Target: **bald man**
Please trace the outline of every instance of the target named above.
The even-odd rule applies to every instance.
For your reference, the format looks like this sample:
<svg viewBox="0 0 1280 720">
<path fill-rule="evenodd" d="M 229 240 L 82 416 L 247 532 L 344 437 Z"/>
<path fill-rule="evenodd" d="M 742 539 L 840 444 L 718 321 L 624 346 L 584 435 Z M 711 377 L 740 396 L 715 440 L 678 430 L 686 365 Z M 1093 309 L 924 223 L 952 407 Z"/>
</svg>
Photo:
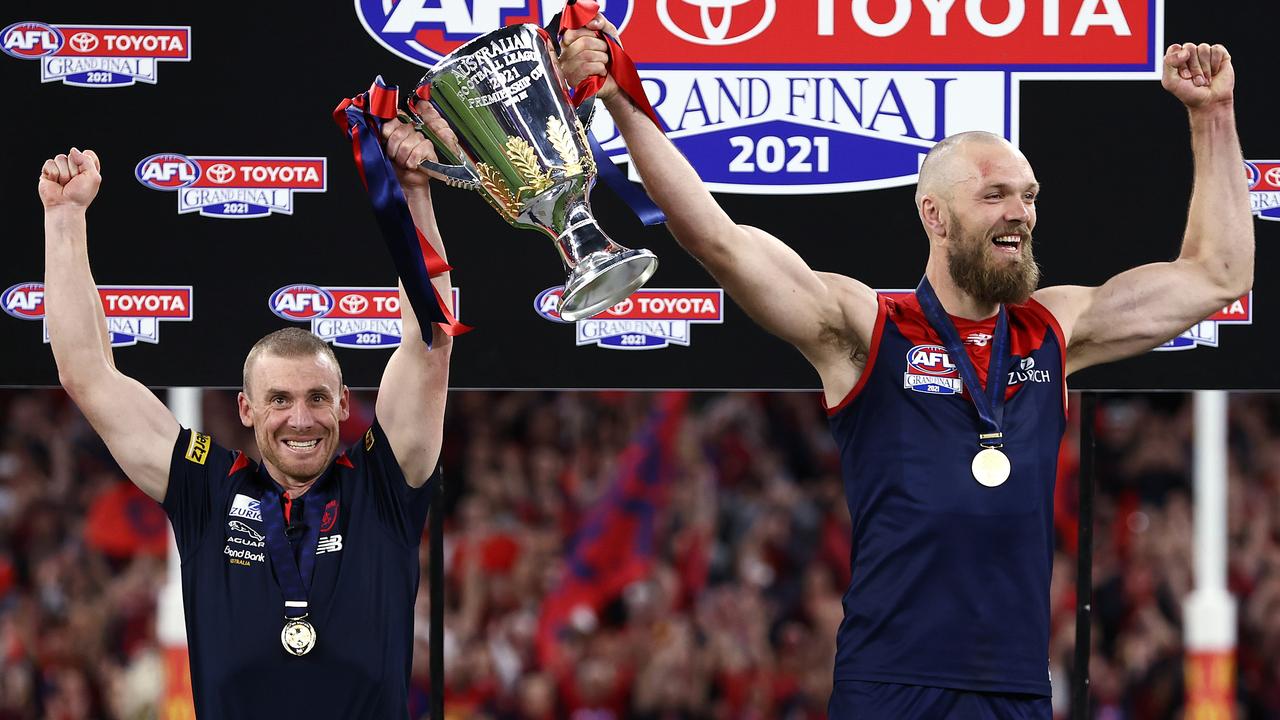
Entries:
<svg viewBox="0 0 1280 720">
<path fill-rule="evenodd" d="M 1195 165 L 1194 189 L 1179 257 L 1125 271 L 1098 287 L 1065 286 L 1037 289 L 1039 272 L 1031 250 L 1039 184 L 1025 156 L 1003 138 L 979 131 L 955 135 L 936 144 L 921 167 L 916 203 L 930 251 L 917 294 L 896 301 L 847 276 L 813 270 L 789 246 L 761 229 L 738 225 L 724 213 L 679 152 L 610 80 L 600 93 L 651 196 L 666 213 L 672 233 L 760 326 L 793 344 L 817 370 L 837 444 L 853 529 L 852 578 L 838 635 L 831 718 L 1051 718 L 1048 660 L 1050 566 L 1053 553 L 1052 504 L 1057 455 L 1065 425 L 1065 377 L 1076 370 L 1151 350 L 1240 296 L 1252 286 L 1254 245 L 1250 210 L 1233 110 L 1234 75 L 1229 55 L 1221 45 L 1170 45 L 1163 60 L 1163 85 L 1189 109 Z M 617 32 L 600 16 L 585 30 L 566 33 L 560 62 L 571 85 L 592 74 L 604 75 L 606 46 L 594 31 Z"/>
</svg>

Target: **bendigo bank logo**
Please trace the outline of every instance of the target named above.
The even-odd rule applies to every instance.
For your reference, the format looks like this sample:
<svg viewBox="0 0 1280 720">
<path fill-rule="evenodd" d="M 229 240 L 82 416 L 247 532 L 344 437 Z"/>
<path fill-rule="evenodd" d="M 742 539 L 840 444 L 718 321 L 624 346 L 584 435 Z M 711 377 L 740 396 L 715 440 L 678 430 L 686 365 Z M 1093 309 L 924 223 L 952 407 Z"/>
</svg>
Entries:
<svg viewBox="0 0 1280 720">
<path fill-rule="evenodd" d="M 1280 160 L 1249 160 L 1245 162 L 1250 194 L 1250 202 L 1253 213 L 1262 219 L 1280 221 Z"/>
<path fill-rule="evenodd" d="M 325 192 L 327 179 L 326 158 L 187 156 L 175 153 L 159 153 L 144 158 L 135 168 L 135 178 L 145 186 L 156 190 L 177 192 L 179 202 L 179 214 L 195 212 L 207 217 L 238 219 L 264 217 L 273 213 L 293 214 L 293 192 Z"/>
<path fill-rule="evenodd" d="M 843 192 L 914 184 L 922 156 L 942 137 L 965 130 L 987 130 L 1018 143 L 1020 82 L 1039 79 L 1157 79 L 1162 51 L 1163 0 L 792 0 L 661 0 L 602 4 L 638 66 L 649 97 L 673 140 L 712 190 L 757 194 Z M 538 14 L 533 0 L 357 0 L 356 8 L 370 33 L 393 52 L 426 66 L 461 42 L 508 23 L 548 20 L 549 1 Z M 625 156 L 626 150 L 606 113 L 597 113 L 593 127 L 609 155 Z"/>
<path fill-rule="evenodd" d="M 395 288 L 322 287 L 308 284 L 296 284 L 283 287 L 275 291 L 268 300 L 269 309 L 280 318 L 295 322 L 311 322 L 311 333 L 338 347 L 361 349 L 393 348 L 399 345 L 403 336 L 399 291 Z M 457 318 L 460 298 L 459 288 L 454 287 L 452 297 L 452 312 Z"/>
<path fill-rule="evenodd" d="M 14 57 L 41 61 L 41 82 L 60 81 L 68 85 L 88 87 L 124 87 L 140 82 L 153 84 L 157 82 L 157 63 L 163 61 L 190 61 L 190 27 L 180 26 L 55 25 L 31 21 L 13 23 L 0 32 L 0 50 Z"/>
<path fill-rule="evenodd" d="M 112 347 L 132 346 L 140 341 L 155 344 L 159 343 L 159 322 L 164 321 L 192 321 L 192 288 L 188 286 L 119 286 L 99 285 L 98 289 L 106 319 Z M 15 284 L 0 294 L 0 308 L 10 315 L 22 319 L 44 321 L 44 286 L 39 281 Z M 49 342 L 47 322 L 42 336 L 45 343 Z"/>
<path fill-rule="evenodd" d="M 723 291 L 719 289 L 644 289 L 590 318 L 576 321 L 576 345 L 595 345 L 602 348 L 621 350 L 645 350 L 665 348 L 672 344 L 686 346 L 691 344 L 690 324 L 723 323 Z M 556 311 L 563 293 L 563 286 L 556 286 L 539 293 L 534 302 L 534 309 L 541 317 L 554 322 L 565 322 Z"/>
</svg>

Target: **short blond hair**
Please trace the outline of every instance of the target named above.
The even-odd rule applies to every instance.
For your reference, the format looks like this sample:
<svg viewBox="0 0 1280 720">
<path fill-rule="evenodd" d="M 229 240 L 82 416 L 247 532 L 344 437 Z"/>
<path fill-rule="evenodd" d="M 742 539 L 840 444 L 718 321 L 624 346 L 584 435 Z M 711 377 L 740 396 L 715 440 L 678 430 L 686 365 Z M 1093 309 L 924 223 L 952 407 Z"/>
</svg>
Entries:
<svg viewBox="0 0 1280 720">
<path fill-rule="evenodd" d="M 242 380 L 244 394 L 249 395 L 249 378 L 252 367 L 258 358 L 264 355 L 286 358 L 300 358 L 313 357 L 318 354 L 328 357 L 338 374 L 339 388 L 342 384 L 341 368 L 331 346 L 312 333 L 297 327 L 287 327 L 273 332 L 260 339 L 250 350 L 243 365 Z"/>
</svg>

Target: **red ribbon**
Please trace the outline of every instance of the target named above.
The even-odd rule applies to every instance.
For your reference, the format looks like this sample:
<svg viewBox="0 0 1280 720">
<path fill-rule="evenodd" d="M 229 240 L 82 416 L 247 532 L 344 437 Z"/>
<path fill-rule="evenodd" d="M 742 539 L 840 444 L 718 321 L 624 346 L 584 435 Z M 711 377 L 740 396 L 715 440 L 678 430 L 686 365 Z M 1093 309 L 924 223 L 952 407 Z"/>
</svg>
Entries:
<svg viewBox="0 0 1280 720">
<path fill-rule="evenodd" d="M 617 39 L 598 30 L 597 35 L 607 41 L 609 58 L 606 69 L 613 78 L 621 91 L 661 129 L 664 125 L 648 100 L 636 67 Z M 599 14 L 599 4 L 594 0 L 570 0 L 561 14 L 560 29 L 561 37 L 567 30 L 583 28 Z M 576 108 L 599 91 L 604 84 L 604 77 L 593 75 L 584 79 L 574 90 L 572 101 Z"/>
<path fill-rule="evenodd" d="M 412 222 L 403 193 L 387 159 L 382 151 L 381 138 L 377 136 L 383 123 L 396 116 L 398 88 L 381 84 L 380 78 L 373 83 L 368 91 L 356 97 L 342 100 L 333 112 L 333 117 L 341 131 L 350 136 L 355 163 L 366 192 L 371 191 L 367 172 L 376 172 L 381 179 L 379 197 L 369 193 L 381 225 L 394 225 L 400 228 L 391 233 L 398 238 L 412 226 L 422 265 L 415 269 L 413 259 L 396 250 L 402 241 L 387 235 L 388 247 L 397 263 L 397 271 L 411 300 L 426 300 L 424 292 L 428 287 L 437 307 L 418 308 L 419 302 L 413 303 L 419 315 L 436 322 L 447 335 L 454 336 L 467 332 L 472 328 L 457 321 L 450 310 L 450 306 L 431 283 L 414 280 L 423 277 L 419 274 L 424 268 L 428 278 L 453 270 L 429 242 L 423 232 Z M 430 333 L 424 333 L 424 340 L 430 345 Z M 402 224 L 397 224 L 395 217 L 403 218 Z M 418 287 L 420 282 L 427 287 Z"/>
</svg>

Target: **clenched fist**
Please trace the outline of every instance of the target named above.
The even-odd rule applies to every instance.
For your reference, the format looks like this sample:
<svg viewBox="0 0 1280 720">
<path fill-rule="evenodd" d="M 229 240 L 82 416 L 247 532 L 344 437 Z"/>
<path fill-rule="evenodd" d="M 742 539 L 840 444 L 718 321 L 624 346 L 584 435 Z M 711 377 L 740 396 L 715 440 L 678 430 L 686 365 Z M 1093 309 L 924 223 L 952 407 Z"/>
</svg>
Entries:
<svg viewBox="0 0 1280 720">
<path fill-rule="evenodd" d="M 44 162 L 39 182 L 38 191 L 46 212 L 59 208 L 84 209 L 90 205 L 96 196 L 101 183 L 100 164 L 97 154 L 90 150 L 81 151 L 73 147 L 68 154 L 60 154 Z"/>
<path fill-rule="evenodd" d="M 559 58 L 559 64 L 569 86 L 575 87 L 588 77 L 595 75 L 605 78 L 604 86 L 596 94 L 603 102 L 616 95 L 618 89 L 612 77 L 608 73 L 609 49 L 608 42 L 598 35 L 601 31 L 617 38 L 618 30 L 602 15 L 597 15 L 582 29 L 567 30 L 561 40 L 561 54 Z"/>
<path fill-rule="evenodd" d="M 1206 43 L 1170 44 L 1164 57 L 1163 86 L 1191 109 L 1205 108 L 1216 103 L 1230 103 L 1233 97 L 1234 73 L 1229 52 L 1220 44 L 1210 45 Z"/>
</svg>

